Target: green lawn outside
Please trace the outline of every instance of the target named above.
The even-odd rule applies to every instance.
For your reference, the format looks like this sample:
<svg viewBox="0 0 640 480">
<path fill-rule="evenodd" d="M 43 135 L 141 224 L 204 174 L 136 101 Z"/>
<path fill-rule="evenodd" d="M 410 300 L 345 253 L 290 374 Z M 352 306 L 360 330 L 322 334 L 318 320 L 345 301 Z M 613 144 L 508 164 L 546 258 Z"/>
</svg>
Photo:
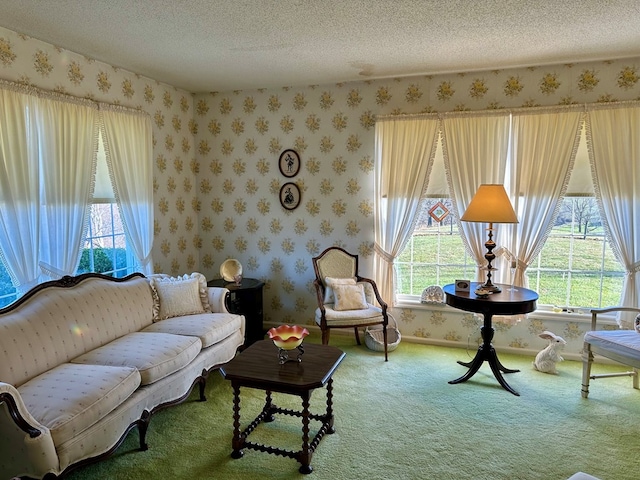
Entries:
<svg viewBox="0 0 640 480">
<path fill-rule="evenodd" d="M 604 277 L 601 284 L 600 273 L 593 270 L 599 270 L 602 257 L 604 237 L 591 235 L 585 238 L 574 237 L 572 246 L 570 236 L 550 236 L 540 254 L 541 264 L 534 263 L 528 270 L 530 288 L 536 290 L 540 296 L 539 304 L 578 307 L 594 307 L 614 305 L 618 304 L 624 278 L 624 272 L 609 248 L 605 252 L 604 262 Z M 458 233 L 454 231 L 451 235 L 437 235 L 437 226 L 424 230 L 424 235 L 414 235 L 413 258 L 414 265 L 412 273 L 407 262 L 411 261 L 411 249 L 407 247 L 396 263 L 399 281 L 398 292 L 402 294 L 420 295 L 427 286 L 448 284 L 457 279 L 475 279 L 475 264 L 466 254 Z M 571 287 L 569 290 L 567 279 L 568 259 L 571 248 L 573 252 L 573 265 L 571 265 Z M 434 263 L 438 251 L 440 255 L 440 266 Z M 564 233 L 562 228 L 554 229 L 554 233 Z"/>
</svg>

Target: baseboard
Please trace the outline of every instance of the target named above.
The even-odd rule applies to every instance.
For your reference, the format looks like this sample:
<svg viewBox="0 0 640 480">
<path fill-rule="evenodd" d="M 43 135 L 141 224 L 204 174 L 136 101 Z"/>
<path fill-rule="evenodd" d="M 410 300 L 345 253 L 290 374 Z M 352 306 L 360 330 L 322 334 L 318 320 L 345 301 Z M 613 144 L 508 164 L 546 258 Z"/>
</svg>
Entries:
<svg viewBox="0 0 640 480">
<path fill-rule="evenodd" d="M 467 342 L 411 336 L 402 334 L 402 342 L 457 348 L 472 351 L 474 355 L 479 345 Z M 497 353 L 505 353 L 518 355 L 531 356 L 533 360 L 540 350 L 536 350 L 529 348 L 519 348 L 500 346 L 495 346 Z M 338 335 L 353 336 L 353 328 L 337 328 L 331 330 L 331 336 Z M 566 352 L 561 354 L 565 360 L 582 362 L 582 358 L 580 354 Z M 596 356 L 593 363 L 620 365 L 619 363 L 600 356 Z M 304 325 L 312 334 L 321 335 L 320 328 L 316 325 Z M 265 322 L 265 328 L 277 327 L 281 323 Z"/>
</svg>

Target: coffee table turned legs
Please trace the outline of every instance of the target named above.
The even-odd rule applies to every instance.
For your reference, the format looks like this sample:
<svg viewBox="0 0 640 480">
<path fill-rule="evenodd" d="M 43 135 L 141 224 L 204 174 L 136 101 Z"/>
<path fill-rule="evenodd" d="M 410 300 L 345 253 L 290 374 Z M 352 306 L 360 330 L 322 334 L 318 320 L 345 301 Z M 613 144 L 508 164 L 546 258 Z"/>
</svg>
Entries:
<svg viewBox="0 0 640 480">
<path fill-rule="evenodd" d="M 320 441 L 325 434 L 331 434 L 335 433 L 333 411 L 332 407 L 333 393 L 333 379 L 329 379 L 326 387 L 327 391 L 326 412 L 324 415 L 314 415 L 309 412 L 311 391 L 302 396 L 302 411 L 301 415 L 302 419 L 303 444 L 302 449 L 297 456 L 298 461 L 302 464 L 299 469 L 299 473 L 308 474 L 312 472 L 313 468 L 310 464 L 313 455 Z M 321 427 L 316 435 L 311 442 L 309 437 L 310 429 L 310 419 L 322 421 Z"/>
<path fill-rule="evenodd" d="M 334 422 L 333 407 L 332 409 L 333 402 L 333 387 L 332 389 L 333 381 L 332 377 L 327 384 L 327 391 L 326 412 L 325 419 L 324 423 L 326 424 L 328 434 L 332 434 L 335 433 Z"/>
<path fill-rule="evenodd" d="M 233 422 L 234 432 L 232 442 L 232 446 L 233 450 L 231 456 L 232 458 L 237 459 L 241 458 L 243 455 L 242 447 L 244 446 L 244 438 L 241 433 L 240 414 L 240 387 L 236 385 L 233 385 L 234 398 L 233 399 Z"/>
<path fill-rule="evenodd" d="M 222 375 L 231 382 L 233 394 L 233 432 L 231 457 L 235 459 L 242 458 L 244 450 L 248 449 L 291 458 L 300 463 L 299 472 L 305 474 L 311 473 L 313 469 L 311 465 L 312 457 L 324 435 L 334 433 L 333 390 L 333 374 L 345 357 L 345 353 L 338 349 L 327 345 L 308 344 L 305 348 L 305 357 L 303 362 L 288 362 L 276 364 L 277 358 L 274 344 L 270 341 L 263 340 L 254 343 L 221 368 Z M 268 445 L 252 442 L 250 435 L 262 422 L 271 422 L 278 419 L 276 414 L 301 418 L 302 445 L 300 450 L 295 451 Z M 242 429 L 241 423 L 240 406 L 240 390 L 245 387 L 265 391 L 266 397 L 263 409 L 254 420 Z M 279 407 L 273 403 L 272 393 L 298 396 L 301 400 L 301 409 L 288 409 Z M 326 412 L 315 414 L 310 411 L 312 391 L 320 388 L 326 388 Z M 312 426 L 311 421 L 320 422 L 320 427 L 314 435 L 316 423 Z"/>
<path fill-rule="evenodd" d="M 275 420 L 274 413 L 280 410 L 272 402 L 272 398 L 271 391 L 266 391 L 266 395 L 265 404 L 261 412 L 251 424 L 243 431 L 241 430 L 240 415 L 240 387 L 235 385 L 233 387 L 234 393 L 233 420 L 234 431 L 232 445 L 233 450 L 231 456 L 234 460 L 243 457 L 243 448 L 248 447 L 266 451 L 270 453 L 278 453 L 270 450 L 278 450 L 271 447 L 257 446 L 247 441 L 249 434 L 262 422 L 269 423 Z"/>
<path fill-rule="evenodd" d="M 311 461 L 314 453 L 324 435 L 335 433 L 332 400 L 333 402 L 333 379 L 329 379 L 326 386 L 327 392 L 326 411 L 324 415 L 311 414 L 310 405 L 311 390 L 301 394 L 302 404 L 302 411 L 294 411 L 278 407 L 272 403 L 271 391 L 266 391 L 266 400 L 262 411 L 255 420 L 242 432 L 240 418 L 240 386 L 233 385 L 234 398 L 233 403 L 233 428 L 234 428 L 231 457 L 235 459 L 243 458 L 243 449 L 248 448 L 273 454 L 289 457 L 295 459 L 300 463 L 299 472 L 303 474 L 308 474 L 313 472 Z M 262 422 L 271 422 L 275 420 L 275 413 L 301 417 L 302 423 L 302 448 L 297 453 L 275 447 L 252 443 L 246 439 L 252 431 Z M 316 435 L 311 440 L 310 433 L 310 420 L 321 420 L 322 424 Z"/>
<path fill-rule="evenodd" d="M 309 410 L 310 406 L 310 395 L 308 392 L 302 396 L 302 450 L 297 454 L 298 460 L 302 465 L 299 469 L 299 473 L 307 474 L 311 473 L 313 469 L 310 464 L 313 453 L 309 443 L 310 423 L 310 414 Z"/>
</svg>

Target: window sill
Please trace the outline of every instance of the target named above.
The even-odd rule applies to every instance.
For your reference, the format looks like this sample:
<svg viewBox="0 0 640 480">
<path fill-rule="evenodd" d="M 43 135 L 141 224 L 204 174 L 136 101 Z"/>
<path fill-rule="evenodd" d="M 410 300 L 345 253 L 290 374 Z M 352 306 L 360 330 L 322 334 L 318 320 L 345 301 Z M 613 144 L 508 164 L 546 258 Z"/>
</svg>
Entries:
<svg viewBox="0 0 640 480">
<path fill-rule="evenodd" d="M 406 308 L 417 309 L 434 310 L 453 309 L 443 302 L 441 303 L 422 303 L 417 296 L 415 300 L 411 299 L 404 298 L 399 300 L 395 308 Z"/>
<path fill-rule="evenodd" d="M 527 315 L 531 319 L 542 320 L 558 322 L 559 321 L 591 324 L 591 314 L 589 309 L 577 309 L 572 312 L 560 311 L 562 312 L 553 312 L 549 306 L 544 306 Z M 393 308 L 404 309 L 435 311 L 461 311 L 444 303 L 422 303 L 416 296 L 415 300 L 408 298 L 404 298 L 398 301 L 398 304 Z M 598 315 L 598 326 L 611 325 L 617 325 L 614 315 Z"/>
</svg>

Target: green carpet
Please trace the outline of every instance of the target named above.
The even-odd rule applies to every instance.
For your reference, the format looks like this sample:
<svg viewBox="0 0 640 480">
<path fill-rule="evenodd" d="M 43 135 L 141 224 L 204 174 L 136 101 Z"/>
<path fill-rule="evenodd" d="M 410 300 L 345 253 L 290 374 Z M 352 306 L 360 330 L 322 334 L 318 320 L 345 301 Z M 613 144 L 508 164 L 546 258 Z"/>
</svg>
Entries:
<svg viewBox="0 0 640 480">
<path fill-rule="evenodd" d="M 230 457 L 232 432 L 232 394 L 230 383 L 214 372 L 207 387 L 208 402 L 198 403 L 195 391 L 186 403 L 153 416 L 148 435 L 149 451 L 137 451 L 137 431 L 131 432 L 114 457 L 70 474 L 69 480 L 110 479 L 290 479 L 294 478 L 335 479 L 519 479 L 565 479 L 579 470 L 607 480 L 638 479 L 637 454 L 640 449 L 640 393 L 632 388 L 630 377 L 594 380 L 588 400 L 580 398 L 581 363 L 568 361 L 558 364 L 559 375 L 537 373 L 531 366 L 532 357 L 500 354 L 503 365 L 522 370 L 505 378 L 522 396 L 513 396 L 498 385 L 487 364 L 468 382 L 456 385 L 446 383 L 467 371 L 455 360 L 469 360 L 476 352 L 402 342 L 385 364 L 382 354 L 355 345 L 354 338 L 337 335 L 330 342 L 348 354 L 334 376 L 335 435 L 325 435 L 312 459 L 313 474 L 300 475 L 296 460 L 245 449 L 243 458 L 235 460 Z M 301 447 L 299 418 L 278 415 L 275 423 L 262 424 L 250 437 L 252 441 L 297 450 Z M 264 391 L 242 389 L 241 406 L 243 428 L 260 412 L 264 399 Z M 327 397 L 324 388 L 312 393 L 312 412 L 323 413 Z M 299 397 L 274 394 L 275 405 L 299 409 Z M 610 366 L 595 365 L 598 372 L 615 370 Z"/>
</svg>

